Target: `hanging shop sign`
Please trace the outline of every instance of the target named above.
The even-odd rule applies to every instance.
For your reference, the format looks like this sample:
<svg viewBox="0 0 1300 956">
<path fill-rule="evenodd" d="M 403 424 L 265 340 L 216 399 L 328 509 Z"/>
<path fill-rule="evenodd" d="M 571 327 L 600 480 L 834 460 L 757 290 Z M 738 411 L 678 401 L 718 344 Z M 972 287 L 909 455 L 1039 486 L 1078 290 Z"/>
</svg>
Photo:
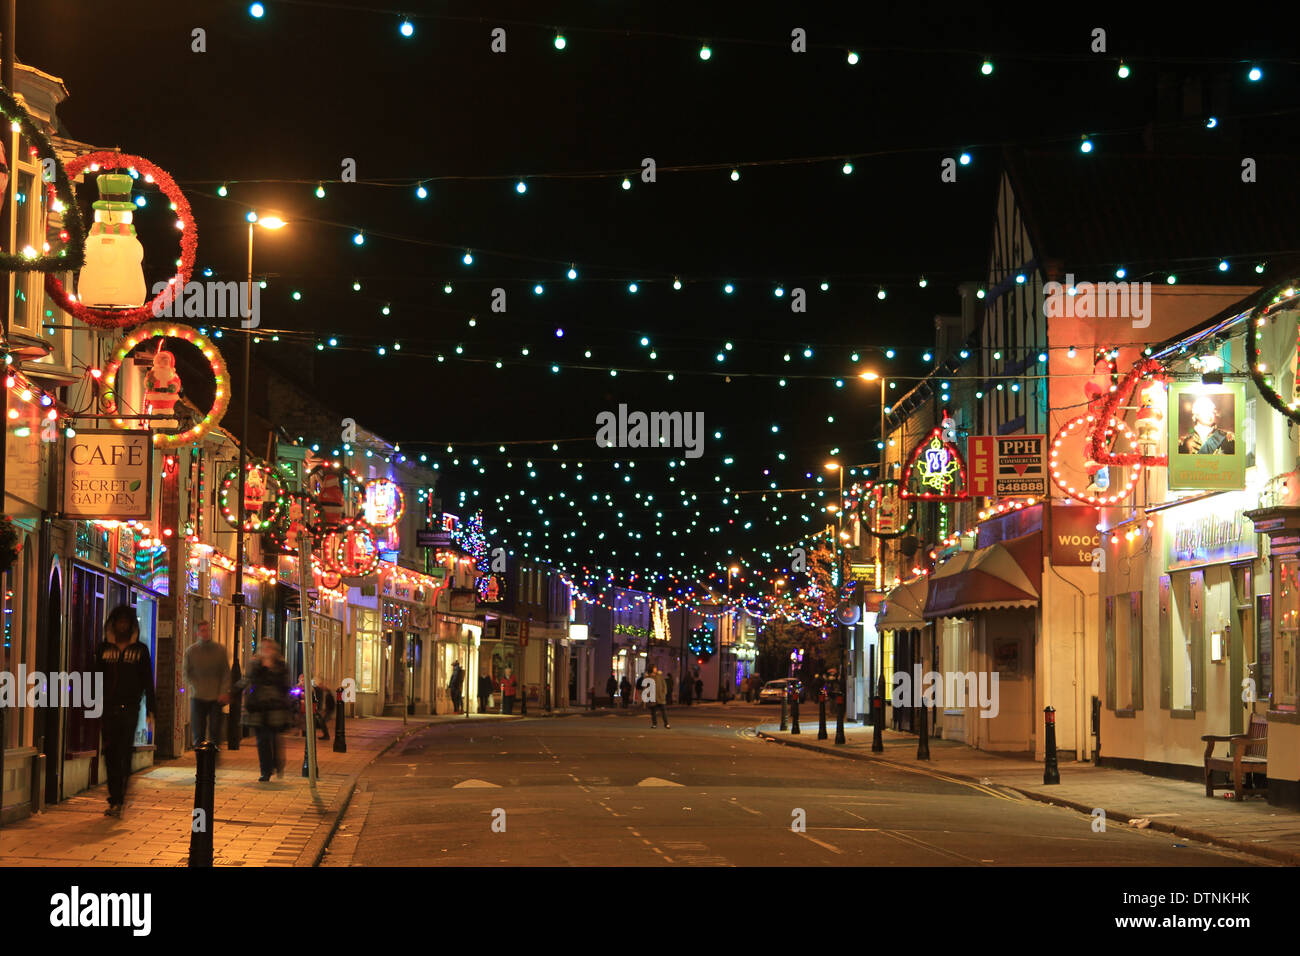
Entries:
<svg viewBox="0 0 1300 956">
<path fill-rule="evenodd" d="M 66 517 L 103 520 L 148 520 L 151 516 L 152 461 L 153 451 L 148 432 L 79 430 L 65 444 L 63 512 Z"/>
<path fill-rule="evenodd" d="M 876 587 L 875 575 L 876 565 L 873 563 L 853 563 L 849 565 L 850 577 L 855 581 L 859 582 L 862 587 L 868 589 Z"/>
<path fill-rule="evenodd" d="M 929 436 L 915 447 L 904 471 L 904 483 L 900 493 L 901 498 L 940 501 L 966 500 L 969 496 L 965 461 L 954 443 L 943 440 L 944 426 L 940 425 L 934 428 Z"/>
<path fill-rule="evenodd" d="M 1054 566 L 1093 566 L 1095 551 L 1102 546 L 1102 535 L 1097 529 L 1099 514 L 1095 508 L 1070 505 L 1053 505 L 1051 512 L 1051 561 Z"/>
<path fill-rule="evenodd" d="M 474 616 L 477 610 L 477 590 L 470 588 L 466 589 L 454 588 L 450 591 L 449 604 L 449 610 L 453 613 L 461 613 Z"/>
<path fill-rule="evenodd" d="M 1026 497 L 1043 498 L 1048 494 L 1047 435 L 1017 435 L 1013 436 L 972 436 L 967 440 L 969 491 L 972 496 L 1004 498 Z"/>
<path fill-rule="evenodd" d="M 1168 429 L 1169 489 L 1174 490 L 1223 490 L 1244 489 L 1246 450 L 1243 427 L 1246 400 L 1244 383 L 1209 384 L 1190 382 L 1174 382 L 1169 386 Z"/>
<path fill-rule="evenodd" d="M 1249 492 L 1240 491 L 1193 502 L 1168 510 L 1162 517 L 1168 571 L 1258 557 L 1258 537 L 1253 522 L 1242 514 L 1258 504 L 1256 496 Z"/>
<path fill-rule="evenodd" d="M 208 362 L 214 381 L 212 402 L 206 413 L 200 409 L 198 419 L 184 428 L 178 421 L 166 419 L 152 421 L 154 430 L 153 441 L 156 446 L 166 448 L 188 445 L 197 440 L 222 420 L 229 402 L 229 378 L 223 357 L 214 344 L 196 329 L 181 324 L 153 322 L 134 329 L 122 339 L 112 353 L 113 357 L 104 371 L 101 401 L 103 408 L 110 415 L 144 414 L 168 416 L 174 412 L 176 403 L 183 392 L 183 383 L 175 367 L 175 359 L 171 351 L 175 344 L 191 345 Z M 151 367 L 144 377 L 141 408 L 128 408 L 118 382 L 123 363 L 135 350 L 155 339 L 160 340 L 153 353 Z M 114 418 L 114 424 L 121 428 L 128 427 L 126 418 Z"/>
</svg>

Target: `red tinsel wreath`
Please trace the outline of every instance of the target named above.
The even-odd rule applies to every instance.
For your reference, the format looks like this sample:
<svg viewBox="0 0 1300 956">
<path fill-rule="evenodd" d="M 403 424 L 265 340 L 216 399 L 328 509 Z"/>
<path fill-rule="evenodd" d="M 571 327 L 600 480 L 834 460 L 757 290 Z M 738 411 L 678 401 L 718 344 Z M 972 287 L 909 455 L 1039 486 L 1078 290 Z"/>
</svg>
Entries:
<svg viewBox="0 0 1300 956">
<path fill-rule="evenodd" d="M 195 261 L 197 242 L 197 231 L 190 207 L 183 193 L 168 173 L 142 157 L 110 151 L 95 151 L 70 160 L 65 166 L 68 178 L 74 178 L 87 168 L 96 164 L 103 170 L 136 169 L 147 181 L 151 179 L 175 206 L 175 214 L 182 224 L 180 244 L 181 256 L 180 267 L 164 289 L 149 302 L 130 310 L 104 310 L 88 307 L 73 299 L 60 280 L 52 273 L 46 275 L 45 286 L 47 292 L 63 311 L 92 326 L 105 329 L 133 326 L 159 317 L 171 301 L 176 290 L 183 287 L 190 281 Z"/>
<path fill-rule="evenodd" d="M 1164 366 L 1154 359 L 1146 358 L 1135 365 L 1109 395 L 1099 412 L 1090 437 L 1090 459 L 1101 465 L 1118 465 L 1131 467 L 1137 465 L 1160 466 L 1169 464 L 1167 455 L 1157 456 L 1147 456 L 1137 452 L 1114 454 L 1104 448 L 1110 421 L 1115 418 L 1119 403 L 1134 392 L 1139 378 L 1163 378 Z"/>
</svg>

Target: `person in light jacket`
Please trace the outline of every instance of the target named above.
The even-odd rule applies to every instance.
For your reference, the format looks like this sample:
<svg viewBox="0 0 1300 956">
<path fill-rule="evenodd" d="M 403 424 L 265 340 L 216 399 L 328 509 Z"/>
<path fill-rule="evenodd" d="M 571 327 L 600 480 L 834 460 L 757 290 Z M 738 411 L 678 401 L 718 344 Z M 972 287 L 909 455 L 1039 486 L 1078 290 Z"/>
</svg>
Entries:
<svg viewBox="0 0 1300 956">
<path fill-rule="evenodd" d="M 197 626 L 198 640 L 184 651 L 183 669 L 190 696 L 190 716 L 193 747 L 197 747 L 205 739 L 218 743 L 222 740 L 221 726 L 222 709 L 229 701 L 231 668 L 225 647 L 212 639 L 210 624 L 206 621 L 200 621 Z"/>
</svg>

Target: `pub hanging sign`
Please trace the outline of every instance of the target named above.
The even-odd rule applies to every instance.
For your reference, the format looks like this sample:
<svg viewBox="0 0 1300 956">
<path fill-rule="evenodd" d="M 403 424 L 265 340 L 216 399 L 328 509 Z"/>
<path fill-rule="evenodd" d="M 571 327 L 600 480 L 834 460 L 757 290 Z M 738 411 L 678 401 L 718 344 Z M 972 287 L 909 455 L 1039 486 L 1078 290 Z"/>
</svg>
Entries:
<svg viewBox="0 0 1300 956">
<path fill-rule="evenodd" d="M 75 436 L 66 439 L 63 474 L 63 513 L 65 517 L 85 520 L 148 521 L 151 517 L 152 463 L 153 445 L 149 431 L 77 430 Z"/>
</svg>

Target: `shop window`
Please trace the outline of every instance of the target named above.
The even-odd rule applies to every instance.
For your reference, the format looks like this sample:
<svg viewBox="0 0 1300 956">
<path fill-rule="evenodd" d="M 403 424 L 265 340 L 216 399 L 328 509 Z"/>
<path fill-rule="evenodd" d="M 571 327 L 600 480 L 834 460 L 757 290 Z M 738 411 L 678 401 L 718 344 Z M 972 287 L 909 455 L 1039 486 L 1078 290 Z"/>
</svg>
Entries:
<svg viewBox="0 0 1300 956">
<path fill-rule="evenodd" d="M 1274 710 L 1295 712 L 1300 704 L 1300 676 L 1297 672 L 1297 638 L 1300 633 L 1300 589 L 1297 585 L 1297 575 L 1300 571 L 1300 563 L 1296 559 L 1276 557 L 1275 562 L 1277 574 L 1273 628 L 1274 634 L 1272 667 L 1273 687 L 1272 705 Z"/>
<path fill-rule="evenodd" d="M 355 626 L 356 642 L 358 691 L 364 693 L 377 693 L 380 670 L 380 653 L 381 635 L 378 611 L 371 609 L 358 609 L 353 610 Z"/>
<path fill-rule="evenodd" d="M 1202 699 L 1204 636 L 1204 622 L 1203 607 L 1204 585 L 1203 571 L 1174 572 L 1170 579 L 1172 599 L 1169 603 L 1168 626 L 1161 622 L 1162 660 L 1168 691 L 1168 708 L 1174 711 L 1192 711 L 1204 709 Z"/>
<path fill-rule="evenodd" d="M 3 613 L 2 632 L 2 644 L 0 648 L 0 670 L 16 675 L 25 658 L 23 619 L 19 597 L 16 593 L 16 569 L 12 567 L 0 577 L 0 609 Z M 23 724 L 28 717 L 27 709 L 21 705 L 25 694 L 25 688 L 18 688 L 19 706 L 6 709 L 3 738 L 0 742 L 0 748 L 11 749 L 21 745 Z"/>
</svg>

